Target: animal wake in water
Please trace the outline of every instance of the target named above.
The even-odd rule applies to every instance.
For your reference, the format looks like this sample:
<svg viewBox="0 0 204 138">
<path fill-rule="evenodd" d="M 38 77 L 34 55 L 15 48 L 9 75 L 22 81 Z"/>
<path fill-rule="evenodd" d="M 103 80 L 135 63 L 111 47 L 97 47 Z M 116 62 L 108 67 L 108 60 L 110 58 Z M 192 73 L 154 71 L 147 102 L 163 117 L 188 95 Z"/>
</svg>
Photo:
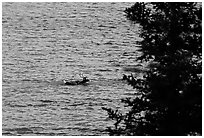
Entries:
<svg viewBox="0 0 204 138">
<path fill-rule="evenodd" d="M 66 80 L 63 81 L 65 85 L 83 85 L 88 84 L 86 83 L 90 81 L 86 76 L 80 75 L 80 77 L 84 78 L 81 80 L 68 81 Z"/>
</svg>

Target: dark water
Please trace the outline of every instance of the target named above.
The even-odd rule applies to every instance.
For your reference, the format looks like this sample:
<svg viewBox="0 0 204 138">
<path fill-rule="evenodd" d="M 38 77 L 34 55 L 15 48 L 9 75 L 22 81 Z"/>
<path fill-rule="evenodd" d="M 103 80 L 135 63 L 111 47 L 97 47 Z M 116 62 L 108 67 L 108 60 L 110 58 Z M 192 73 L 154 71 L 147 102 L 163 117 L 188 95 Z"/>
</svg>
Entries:
<svg viewBox="0 0 204 138">
<path fill-rule="evenodd" d="M 106 106 L 116 108 L 123 107 L 119 100 L 123 97 L 133 96 L 134 91 L 130 86 L 120 80 L 123 73 L 131 73 L 123 68 L 135 65 L 135 58 L 138 54 L 135 40 L 139 39 L 137 33 L 138 31 L 137 26 L 133 25 L 127 20 L 123 11 L 126 7 L 130 7 L 133 3 L 2 3 L 2 10 L 2 76 L 3 80 L 2 89 L 2 131 L 3 135 L 108 135 L 104 130 L 108 125 L 112 125 L 112 121 L 107 118 L 107 113 L 100 108 Z M 91 81 L 87 86 L 66 86 L 62 85 L 62 79 L 80 79 L 79 74 L 82 73 L 87 76 Z"/>
</svg>

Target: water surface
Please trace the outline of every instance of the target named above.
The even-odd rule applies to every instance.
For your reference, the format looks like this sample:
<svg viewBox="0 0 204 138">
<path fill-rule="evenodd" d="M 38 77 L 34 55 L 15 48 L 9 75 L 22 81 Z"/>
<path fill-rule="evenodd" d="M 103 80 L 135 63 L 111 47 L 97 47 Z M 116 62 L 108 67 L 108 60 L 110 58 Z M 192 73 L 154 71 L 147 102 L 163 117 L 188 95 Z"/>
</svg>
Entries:
<svg viewBox="0 0 204 138">
<path fill-rule="evenodd" d="M 125 67 L 135 65 L 135 57 L 140 53 L 136 52 L 138 48 L 135 41 L 139 39 L 137 34 L 138 30 L 137 26 L 133 25 L 127 20 L 123 11 L 126 7 L 130 7 L 133 3 L 2 3 L 2 76 L 3 80 L 2 85 L 2 131 L 3 135 L 98 135 L 108 135 L 104 130 L 108 125 L 112 125 L 112 121 L 107 118 L 107 113 L 100 108 L 105 106 L 116 108 L 123 107 L 119 100 L 124 97 L 132 96 L 135 91 L 125 83 L 120 80 L 123 73 L 128 73 L 124 69 Z M 91 81 L 88 85 L 83 86 L 67 86 L 61 85 L 63 79 L 80 79 L 79 74 L 81 73 L 88 76 Z"/>
</svg>

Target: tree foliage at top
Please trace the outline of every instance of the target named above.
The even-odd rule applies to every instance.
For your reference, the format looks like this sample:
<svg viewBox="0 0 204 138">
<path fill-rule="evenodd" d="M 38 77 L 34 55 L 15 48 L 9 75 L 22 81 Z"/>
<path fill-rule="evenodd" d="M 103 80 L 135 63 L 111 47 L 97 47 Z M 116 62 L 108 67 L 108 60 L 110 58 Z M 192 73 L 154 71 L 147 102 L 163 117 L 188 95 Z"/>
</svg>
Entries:
<svg viewBox="0 0 204 138">
<path fill-rule="evenodd" d="M 122 100 L 130 109 L 127 113 L 123 114 L 110 108 L 102 108 L 107 111 L 111 119 L 115 120 L 115 127 L 109 127 L 108 130 L 110 135 L 164 135 L 168 136 L 173 135 L 202 135 L 202 7 L 201 3 L 173 2 L 169 2 L 165 3 L 136 3 L 131 7 L 125 10 L 128 19 L 141 25 L 141 31 L 140 36 L 144 39 L 140 41 L 142 54 L 137 60 L 144 62 L 148 61 L 150 62 L 157 63 L 157 66 L 151 68 L 146 73 L 143 78 L 131 78 L 129 82 L 140 96 L 137 96 L 132 99 L 128 98 Z"/>
</svg>

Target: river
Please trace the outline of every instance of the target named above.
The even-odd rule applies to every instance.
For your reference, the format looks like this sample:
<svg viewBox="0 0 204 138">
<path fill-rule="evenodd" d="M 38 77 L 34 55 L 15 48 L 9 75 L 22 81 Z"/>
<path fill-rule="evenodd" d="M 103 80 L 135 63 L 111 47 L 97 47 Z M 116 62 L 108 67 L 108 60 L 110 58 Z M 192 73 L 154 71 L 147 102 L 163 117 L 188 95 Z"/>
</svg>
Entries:
<svg viewBox="0 0 204 138">
<path fill-rule="evenodd" d="M 31 136 L 42 135 L 46 136 L 59 135 L 75 136 L 98 135 L 109 135 L 104 131 L 106 127 L 114 124 L 108 117 L 107 114 L 101 107 L 111 107 L 115 109 L 123 109 L 121 98 L 133 96 L 135 91 L 124 82 L 120 80 L 123 73 L 128 74 L 131 70 L 123 69 L 127 67 L 131 67 L 136 65 L 135 57 L 139 55 L 138 46 L 135 42 L 140 39 L 138 36 L 138 27 L 126 19 L 124 11 L 126 7 L 130 7 L 134 3 L 112 3 L 108 2 L 104 3 L 67 3 L 60 2 L 42 3 L 14 3 L 4 2 L 2 5 L 2 135 L 24 135 Z M 62 80 L 77 79 L 81 79 L 79 74 L 83 74 L 91 80 L 87 85 L 71 86 L 62 85 Z"/>
</svg>

